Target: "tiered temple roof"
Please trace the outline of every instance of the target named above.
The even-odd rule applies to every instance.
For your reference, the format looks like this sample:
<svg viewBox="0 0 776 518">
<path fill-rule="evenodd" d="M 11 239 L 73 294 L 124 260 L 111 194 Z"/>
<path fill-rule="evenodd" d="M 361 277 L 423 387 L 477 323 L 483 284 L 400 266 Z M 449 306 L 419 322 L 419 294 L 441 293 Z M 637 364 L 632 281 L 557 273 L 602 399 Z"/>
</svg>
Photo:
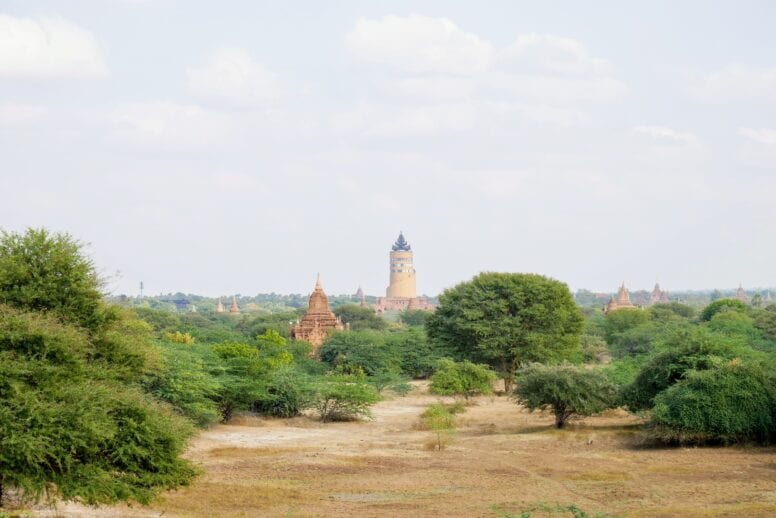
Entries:
<svg viewBox="0 0 776 518">
<path fill-rule="evenodd" d="M 405 239 L 401 230 L 397 240 L 392 247 L 392 251 L 411 251 L 411 247 Z"/>
<path fill-rule="evenodd" d="M 654 288 L 650 295 L 650 303 L 654 304 L 655 303 L 669 302 L 670 301 L 668 292 L 661 289 L 659 283 L 656 283 Z"/>
<path fill-rule="evenodd" d="M 737 288 L 736 299 L 737 299 L 743 302 L 747 302 L 748 298 L 740 282 L 738 289 Z"/>
<path fill-rule="evenodd" d="M 629 293 L 623 282 L 618 292 L 617 298 L 612 298 L 607 305 L 605 309 L 606 313 L 617 310 L 622 309 L 634 309 L 637 307 L 631 302 L 630 298 Z"/>
<path fill-rule="evenodd" d="M 345 327 L 339 318 L 329 309 L 328 298 L 324 292 L 320 280 L 320 274 L 318 276 L 315 287 L 309 299 L 309 305 L 308 310 L 301 320 L 297 320 L 291 329 L 291 336 L 296 339 L 308 341 L 315 347 L 320 346 L 332 330 L 343 330 Z"/>
</svg>

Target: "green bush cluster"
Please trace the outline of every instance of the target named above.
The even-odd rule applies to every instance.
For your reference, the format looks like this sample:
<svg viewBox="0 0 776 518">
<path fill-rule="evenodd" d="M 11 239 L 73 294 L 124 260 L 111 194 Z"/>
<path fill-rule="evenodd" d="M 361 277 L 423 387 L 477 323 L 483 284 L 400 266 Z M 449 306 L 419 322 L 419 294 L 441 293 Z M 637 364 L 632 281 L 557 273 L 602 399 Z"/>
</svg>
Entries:
<svg viewBox="0 0 776 518">
<path fill-rule="evenodd" d="M 493 384 L 498 377 L 488 366 L 475 364 L 467 360 L 460 362 L 456 362 L 450 359 L 441 359 L 438 364 L 438 368 L 431 378 L 430 390 L 432 394 L 463 396 L 467 399 L 474 396 L 493 393 Z"/>
<path fill-rule="evenodd" d="M 142 389 L 145 373 L 162 365 L 160 350 L 151 343 L 149 326 L 115 307 L 104 305 L 92 262 L 81 255 L 81 245 L 65 234 L 50 234 L 44 230 L 30 230 L 24 234 L 0 234 L 0 506 L 5 492 L 15 490 L 23 499 L 35 501 L 45 496 L 96 504 L 128 499 L 146 503 L 161 490 L 187 484 L 197 472 L 192 465 L 179 457 L 193 429 L 189 421 Z"/>
<path fill-rule="evenodd" d="M 768 308 L 751 307 L 736 299 L 720 299 L 709 304 L 696 316 L 692 308 L 676 303 L 655 305 L 647 310 L 617 310 L 605 316 L 607 344 L 616 360 L 604 369 L 604 375 L 620 386 L 620 403 L 632 411 L 645 413 L 649 418 L 648 434 L 658 440 L 672 442 L 715 442 L 728 443 L 744 441 L 774 442 L 774 379 L 771 374 L 776 364 L 776 312 Z"/>
</svg>

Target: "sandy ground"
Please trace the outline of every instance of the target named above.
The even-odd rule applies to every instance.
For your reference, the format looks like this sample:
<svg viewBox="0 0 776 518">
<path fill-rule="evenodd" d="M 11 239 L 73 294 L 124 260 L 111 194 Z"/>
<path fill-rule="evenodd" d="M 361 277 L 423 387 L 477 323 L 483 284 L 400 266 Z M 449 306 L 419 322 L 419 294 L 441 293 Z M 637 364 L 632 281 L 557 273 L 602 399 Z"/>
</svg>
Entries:
<svg viewBox="0 0 776 518">
<path fill-rule="evenodd" d="M 527 412 L 505 397 L 482 397 L 458 417 L 458 434 L 444 451 L 429 450 L 433 433 L 418 429 L 419 413 L 440 398 L 428 395 L 421 383 L 410 396 L 385 400 L 374 407 L 374 421 L 322 424 L 311 418 L 275 419 L 243 417 L 235 424 L 218 426 L 197 436 L 186 455 L 204 469 L 204 474 L 188 488 L 168 493 L 150 508 L 121 506 L 96 509 L 61 503 L 56 509 L 38 510 L 35 516 L 144 517 L 276 516 L 299 517 L 326 516 L 442 516 L 497 517 L 520 516 L 521 511 L 535 509 L 534 516 L 571 516 L 559 510 L 572 504 L 586 512 L 622 516 L 776 516 L 776 448 L 647 448 L 639 444 L 638 421 L 622 411 L 587 419 L 563 431 L 552 429 L 552 416 Z"/>
</svg>

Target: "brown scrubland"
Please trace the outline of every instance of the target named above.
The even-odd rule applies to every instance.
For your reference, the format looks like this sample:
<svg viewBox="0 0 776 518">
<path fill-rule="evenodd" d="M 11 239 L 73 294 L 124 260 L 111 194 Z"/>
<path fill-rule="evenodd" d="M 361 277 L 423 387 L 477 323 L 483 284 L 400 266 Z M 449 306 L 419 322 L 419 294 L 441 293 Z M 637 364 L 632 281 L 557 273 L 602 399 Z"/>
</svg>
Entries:
<svg viewBox="0 0 776 518">
<path fill-rule="evenodd" d="M 442 452 L 434 450 L 436 436 L 419 425 L 419 416 L 427 406 L 442 399 L 428 394 L 425 383 L 418 381 L 409 396 L 388 398 L 373 407 L 373 421 L 322 424 L 311 417 L 272 419 L 244 416 L 200 433 L 185 454 L 203 469 L 203 474 L 189 487 L 167 493 L 151 507 L 127 506 L 92 508 L 70 503 L 35 511 L 36 515 L 71 517 L 204 517 L 219 516 L 238 517 L 271 516 L 304 517 L 329 516 L 372 517 L 413 516 L 520 517 L 522 512 L 534 512 L 533 516 L 572 516 L 570 509 L 579 509 L 591 516 L 776 516 L 776 449 L 751 446 L 687 448 L 649 446 L 640 439 L 638 419 L 620 410 L 580 420 L 564 430 L 554 429 L 552 414 L 530 413 L 506 397 L 476 397 L 457 418 L 457 434 Z"/>
</svg>

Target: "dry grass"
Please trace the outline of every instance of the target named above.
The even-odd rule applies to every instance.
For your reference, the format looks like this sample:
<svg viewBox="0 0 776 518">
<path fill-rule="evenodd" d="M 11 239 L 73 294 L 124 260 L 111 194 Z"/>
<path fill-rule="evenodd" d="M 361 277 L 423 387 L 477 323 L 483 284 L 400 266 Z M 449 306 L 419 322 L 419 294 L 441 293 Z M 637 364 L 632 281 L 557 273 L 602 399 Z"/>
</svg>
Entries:
<svg viewBox="0 0 776 518">
<path fill-rule="evenodd" d="M 307 417 L 288 419 L 242 419 L 238 425 L 220 426 L 204 432 L 192 443 L 188 456 L 206 471 L 191 487 L 169 493 L 151 508 L 121 506 L 96 510 L 72 505 L 60 506 L 59 515 L 70 517 L 110 517 L 309 516 L 456 516 L 497 517 L 546 502 L 561 509 L 573 504 L 589 513 L 635 516 L 776 516 L 776 448 L 640 448 L 637 439 L 639 420 L 617 410 L 583 420 L 563 431 L 552 428 L 553 415 L 527 412 L 506 398 L 483 397 L 458 418 L 459 432 L 455 441 L 442 452 L 426 450 L 432 434 L 417 427 L 420 414 L 438 398 L 416 391 L 410 396 L 381 402 L 374 408 L 375 420 L 367 422 L 321 424 Z"/>
</svg>

